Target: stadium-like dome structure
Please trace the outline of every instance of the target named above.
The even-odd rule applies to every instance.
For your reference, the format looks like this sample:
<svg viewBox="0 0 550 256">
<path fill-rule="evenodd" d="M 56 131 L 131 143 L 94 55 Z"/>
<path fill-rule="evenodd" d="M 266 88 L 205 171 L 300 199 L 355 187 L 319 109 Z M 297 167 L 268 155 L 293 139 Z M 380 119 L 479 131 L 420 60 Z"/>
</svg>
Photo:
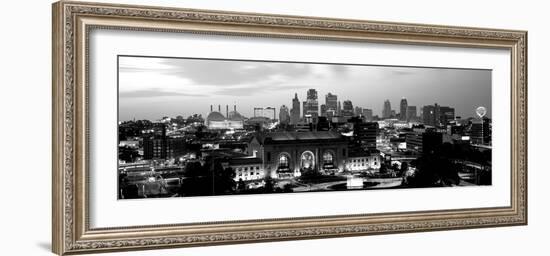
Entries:
<svg viewBox="0 0 550 256">
<path fill-rule="evenodd" d="M 238 112 L 236 111 L 230 111 L 228 115 L 228 119 L 232 121 L 244 121 L 245 118 Z"/>
<path fill-rule="evenodd" d="M 211 110 L 206 119 L 206 124 L 209 129 L 242 129 L 244 125 L 244 118 L 241 114 L 236 111 L 236 106 L 234 106 L 234 110 L 230 112 L 228 111 L 229 107 L 226 105 L 226 117 L 221 112 L 221 107 L 222 106 L 218 105 L 218 111 L 213 111 L 212 105 L 210 109 Z"/>
<path fill-rule="evenodd" d="M 207 122 L 209 122 L 214 121 L 212 122 L 220 121 L 224 121 L 225 119 L 225 117 L 220 112 L 214 111 L 215 112 L 210 112 L 207 117 Z"/>
</svg>

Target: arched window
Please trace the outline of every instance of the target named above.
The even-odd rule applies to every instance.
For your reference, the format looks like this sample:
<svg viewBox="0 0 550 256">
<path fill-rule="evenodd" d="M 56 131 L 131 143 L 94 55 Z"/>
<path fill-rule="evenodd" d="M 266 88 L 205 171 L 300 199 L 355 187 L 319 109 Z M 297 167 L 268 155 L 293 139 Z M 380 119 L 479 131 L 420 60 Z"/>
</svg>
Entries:
<svg viewBox="0 0 550 256">
<path fill-rule="evenodd" d="M 314 169 L 315 167 L 315 158 L 314 154 L 310 151 L 306 151 L 302 153 L 301 158 L 301 163 L 300 165 L 302 169 Z"/>
<path fill-rule="evenodd" d="M 324 165 L 333 165 L 334 161 L 334 157 L 332 153 L 330 152 L 325 152 L 323 155 L 323 161 Z"/>
<path fill-rule="evenodd" d="M 288 169 L 289 167 L 289 157 L 285 154 L 281 154 L 279 158 L 278 169 Z"/>
</svg>

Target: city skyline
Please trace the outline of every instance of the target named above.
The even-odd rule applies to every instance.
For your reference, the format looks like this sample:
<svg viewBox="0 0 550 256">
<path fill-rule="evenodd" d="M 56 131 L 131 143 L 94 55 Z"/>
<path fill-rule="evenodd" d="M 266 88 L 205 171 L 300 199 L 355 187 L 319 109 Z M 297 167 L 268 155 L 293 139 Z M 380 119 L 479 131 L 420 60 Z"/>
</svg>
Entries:
<svg viewBox="0 0 550 256">
<path fill-rule="evenodd" d="M 307 100 L 306 96 L 309 89 L 316 89 L 318 96 L 318 112 L 325 101 L 325 96 L 330 93 L 338 97 L 338 102 L 351 101 L 353 106 L 372 110 L 373 115 L 382 116 L 383 101 L 389 100 L 395 113 L 400 113 L 400 100 L 405 97 L 409 106 L 416 106 L 418 112 L 424 106 L 436 103 L 455 108 L 455 114 L 466 118 L 475 116 L 475 108 L 482 106 L 487 107 L 487 116 L 491 117 L 491 72 L 487 70 L 455 69 L 327 64 L 222 60 L 135 57 L 121 56 L 119 60 L 119 121 L 138 119 L 157 120 L 164 116 L 174 117 L 180 115 L 186 117 L 193 114 L 202 114 L 204 118 L 210 111 L 210 105 L 222 105 L 237 106 L 237 111 L 248 118 L 254 116 L 254 107 L 273 107 L 278 110 L 283 104 L 291 109 L 296 94 L 301 104 Z M 204 71 L 208 68 L 216 70 L 215 77 Z M 476 94 L 471 93 L 474 86 Z"/>
</svg>

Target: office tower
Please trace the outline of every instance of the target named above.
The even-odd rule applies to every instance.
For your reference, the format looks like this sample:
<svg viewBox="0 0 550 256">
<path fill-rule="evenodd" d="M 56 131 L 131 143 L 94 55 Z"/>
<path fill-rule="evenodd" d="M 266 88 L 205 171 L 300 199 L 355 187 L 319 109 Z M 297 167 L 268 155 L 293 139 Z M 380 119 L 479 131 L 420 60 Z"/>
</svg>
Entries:
<svg viewBox="0 0 550 256">
<path fill-rule="evenodd" d="M 417 111 L 416 106 L 407 106 L 406 117 L 406 121 L 408 122 L 416 120 L 417 116 Z"/>
<path fill-rule="evenodd" d="M 327 115 L 327 106 L 326 104 L 322 104 L 320 107 L 320 116 L 326 117 Z"/>
<path fill-rule="evenodd" d="M 309 89 L 307 93 L 306 101 L 304 103 L 304 117 L 310 117 L 313 123 L 317 123 L 316 122 L 319 115 L 319 108 L 317 91 L 314 89 Z"/>
<path fill-rule="evenodd" d="M 407 114 L 406 116 L 407 110 L 407 108 L 408 104 L 406 98 L 402 98 L 400 102 L 400 120 L 403 121 L 407 120 Z"/>
<path fill-rule="evenodd" d="M 391 116 L 391 111 L 392 113 L 390 101 L 389 100 L 385 100 L 384 103 L 382 115 L 383 118 L 390 118 Z"/>
<path fill-rule="evenodd" d="M 280 107 L 279 116 L 279 122 L 282 124 L 289 124 L 291 119 L 289 112 L 289 110 L 287 106 L 283 105 Z"/>
<path fill-rule="evenodd" d="M 437 127 L 445 126 L 448 122 L 454 120 L 454 108 L 449 107 L 445 106 L 441 106 L 436 103 L 434 105 L 430 105 L 424 106 L 422 110 L 423 114 L 422 114 L 424 124 L 427 125 Z"/>
<path fill-rule="evenodd" d="M 361 107 L 356 106 L 354 109 L 355 116 L 357 116 L 362 117 L 363 115 L 363 108 Z"/>
<path fill-rule="evenodd" d="M 334 95 L 330 93 L 328 93 L 325 97 L 325 104 L 328 112 L 329 109 L 330 110 L 336 111 L 338 107 L 337 95 Z"/>
<path fill-rule="evenodd" d="M 445 106 L 440 106 L 440 112 L 439 110 L 440 116 L 440 126 L 444 126 L 448 124 L 447 123 L 454 120 L 455 118 L 455 112 L 454 108 L 449 107 Z"/>
<path fill-rule="evenodd" d="M 376 139 L 378 134 L 379 126 L 378 122 L 365 122 L 360 118 L 355 118 L 355 117 L 349 120 L 353 123 L 353 129 L 354 133 L 353 138 L 363 149 L 370 150 L 376 150 Z"/>
<path fill-rule="evenodd" d="M 471 141 L 472 144 L 490 144 L 491 140 L 491 134 L 490 121 L 491 120 L 486 117 L 484 117 L 480 119 L 475 119 L 471 121 L 471 129 L 470 133 Z"/>
<path fill-rule="evenodd" d="M 345 100 L 343 104 L 343 109 L 341 115 L 345 117 L 349 118 L 353 117 L 354 111 L 353 105 L 351 101 L 349 100 Z"/>
<path fill-rule="evenodd" d="M 367 121 L 372 121 L 373 119 L 373 113 L 372 109 L 363 109 L 363 115 Z"/>
<path fill-rule="evenodd" d="M 292 108 L 290 112 L 291 117 L 290 124 L 295 125 L 299 123 L 300 119 L 300 102 L 297 96 L 297 93 L 295 93 L 295 96 L 293 100 L 292 101 Z"/>
</svg>

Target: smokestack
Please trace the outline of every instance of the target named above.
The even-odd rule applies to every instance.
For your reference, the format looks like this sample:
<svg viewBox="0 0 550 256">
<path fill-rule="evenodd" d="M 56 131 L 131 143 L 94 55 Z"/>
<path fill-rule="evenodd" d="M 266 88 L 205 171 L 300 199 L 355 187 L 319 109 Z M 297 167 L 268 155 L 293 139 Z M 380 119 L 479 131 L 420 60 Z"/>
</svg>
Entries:
<svg viewBox="0 0 550 256">
<path fill-rule="evenodd" d="M 226 119 L 229 115 L 228 114 L 228 105 L 226 105 Z"/>
<path fill-rule="evenodd" d="M 210 112 L 213 112 L 213 105 L 210 105 Z"/>
<path fill-rule="evenodd" d="M 218 112 L 221 112 L 221 105 L 218 105 Z"/>
</svg>

